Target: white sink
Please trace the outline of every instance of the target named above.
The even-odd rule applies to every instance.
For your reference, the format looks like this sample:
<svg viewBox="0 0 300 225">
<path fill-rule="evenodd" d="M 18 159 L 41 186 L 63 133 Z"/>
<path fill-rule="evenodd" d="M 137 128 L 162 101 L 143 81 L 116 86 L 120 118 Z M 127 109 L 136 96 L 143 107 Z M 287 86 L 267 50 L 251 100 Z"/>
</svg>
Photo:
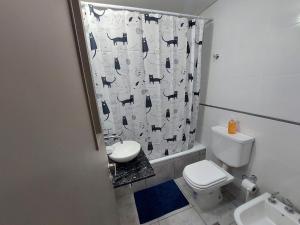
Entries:
<svg viewBox="0 0 300 225">
<path fill-rule="evenodd" d="M 133 141 L 123 141 L 123 143 L 119 142 L 116 143 L 110 146 L 108 146 L 106 147 L 108 154 L 109 158 L 116 162 L 124 163 L 133 160 L 139 153 L 141 149 L 141 145 L 137 142 Z"/>
<path fill-rule="evenodd" d="M 299 225 L 300 214 L 296 213 L 296 212 L 292 214 L 288 212 L 284 209 L 286 205 L 281 202 L 277 200 L 275 205 L 268 201 L 268 199 L 271 195 L 269 193 L 265 193 L 254 199 L 240 206 L 235 210 L 234 214 L 234 218 L 237 224 L 238 225 Z"/>
</svg>

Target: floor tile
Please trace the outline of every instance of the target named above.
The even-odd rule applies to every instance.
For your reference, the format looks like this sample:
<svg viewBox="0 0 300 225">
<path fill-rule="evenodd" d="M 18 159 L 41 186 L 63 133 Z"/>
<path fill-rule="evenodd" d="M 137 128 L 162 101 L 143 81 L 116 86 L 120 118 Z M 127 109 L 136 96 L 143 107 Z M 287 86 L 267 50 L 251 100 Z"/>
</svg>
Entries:
<svg viewBox="0 0 300 225">
<path fill-rule="evenodd" d="M 192 207 L 188 209 L 183 211 L 167 218 L 159 221 L 159 224 L 162 225 L 205 225 L 201 218 Z"/>
<path fill-rule="evenodd" d="M 144 189 L 146 188 L 146 181 L 144 180 L 139 181 L 134 183 L 132 183 L 131 190 L 133 193 Z"/>
<path fill-rule="evenodd" d="M 184 207 L 173 211 L 158 218 L 158 220 L 162 220 L 172 216 L 179 213 L 184 211 L 192 207 L 191 205 L 188 205 Z"/>
<path fill-rule="evenodd" d="M 189 202 L 189 205 L 180 209 L 174 211 L 161 217 L 142 225 L 166 225 L 170 224 L 175 225 L 212 225 L 217 222 L 221 225 L 237 225 L 234 221 L 233 213 L 236 207 L 237 206 L 233 204 L 236 200 L 232 195 L 228 195 L 225 191 L 223 194 L 224 198 L 222 202 L 216 207 L 211 210 L 205 211 L 201 210 L 198 206 L 194 196 L 193 190 L 188 186 L 182 177 L 174 180 L 182 192 Z M 126 191 L 122 193 L 117 195 L 117 202 L 118 210 L 120 218 L 121 225 L 140 225 L 136 208 L 133 194 L 131 193 L 123 195 Z"/>
<path fill-rule="evenodd" d="M 122 186 L 114 189 L 115 195 L 117 199 L 120 198 L 125 195 L 130 195 L 131 193 L 130 186 L 128 185 L 124 185 L 126 186 Z"/>
<path fill-rule="evenodd" d="M 183 177 L 178 177 L 180 178 L 174 179 L 175 183 L 179 186 L 183 186 L 187 185 Z"/>
<path fill-rule="evenodd" d="M 117 202 L 118 212 L 120 220 L 120 225 L 139 225 L 139 221 L 136 209 L 134 198 L 132 194 L 130 195 L 124 195 L 118 198 L 117 197 Z"/>
<path fill-rule="evenodd" d="M 150 225 L 160 225 L 159 222 L 157 222 L 149 224 Z M 143 225 L 144 225 L 144 224 L 143 223 Z"/>
<path fill-rule="evenodd" d="M 194 207 L 195 209 L 207 225 L 210 225 L 219 222 L 220 224 L 221 225 L 230 225 L 234 220 L 233 213 L 235 208 L 236 208 L 231 202 L 227 202 L 226 200 L 222 202 L 214 208 L 210 210 L 204 211 L 200 209 L 197 205 Z"/>
<path fill-rule="evenodd" d="M 175 180 L 175 181 L 182 192 L 192 206 L 204 221 L 207 225 L 211 225 L 217 222 L 218 222 L 222 225 L 231 225 L 234 221 L 233 213 L 236 207 L 235 203 L 235 199 L 230 195 L 224 194 L 224 198 L 222 202 L 214 208 L 210 210 L 204 211 L 200 209 L 196 201 L 194 191 L 184 182 L 183 178 L 179 178 Z"/>
</svg>

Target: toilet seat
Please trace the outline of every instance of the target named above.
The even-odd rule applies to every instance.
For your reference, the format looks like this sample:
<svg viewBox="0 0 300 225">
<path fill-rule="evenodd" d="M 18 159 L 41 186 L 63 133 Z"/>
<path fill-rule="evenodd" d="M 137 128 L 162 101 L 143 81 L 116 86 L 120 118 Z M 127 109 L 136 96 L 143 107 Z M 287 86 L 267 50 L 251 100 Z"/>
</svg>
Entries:
<svg viewBox="0 0 300 225">
<path fill-rule="evenodd" d="M 186 181 L 192 186 L 196 189 L 203 190 L 217 186 L 218 186 L 222 183 L 223 183 L 229 180 L 227 179 L 232 179 L 232 176 L 225 171 L 225 170 L 221 168 L 211 161 L 207 160 L 203 160 L 189 165 L 184 168 L 183 175 Z"/>
</svg>

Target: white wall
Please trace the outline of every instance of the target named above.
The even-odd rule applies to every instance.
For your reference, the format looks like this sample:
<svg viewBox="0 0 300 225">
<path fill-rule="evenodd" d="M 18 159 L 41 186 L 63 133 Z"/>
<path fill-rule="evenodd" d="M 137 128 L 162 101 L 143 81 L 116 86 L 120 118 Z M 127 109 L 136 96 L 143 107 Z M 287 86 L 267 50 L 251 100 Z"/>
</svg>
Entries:
<svg viewBox="0 0 300 225">
<path fill-rule="evenodd" d="M 79 67 L 67 1 L 39 0 L 13 1 L 9 0 L 0 0 L 0 9 L 1 32 L 0 39 L 0 181 L 0 224 L 23 225 L 53 225 L 57 224 L 82 225 L 116 225 L 117 221 L 113 191 L 107 175 L 107 158 L 102 145 L 101 151 L 96 151 Z"/>
<path fill-rule="evenodd" d="M 213 18 L 214 22 L 207 26 L 204 32 L 202 91 L 203 89 L 202 103 L 288 119 L 300 122 L 300 106 L 298 98 L 300 94 L 300 41 L 300 2 L 296 0 L 283 1 L 279 0 L 246 0 L 242 1 L 236 0 L 219 0 L 200 15 Z M 221 124 L 225 125 L 230 117 L 237 118 L 240 122 L 241 132 L 254 136 L 255 140 L 251 161 L 247 167 L 233 170 L 233 174 L 239 179 L 243 173 L 252 173 L 258 176 L 258 184 L 262 191 L 280 191 L 284 196 L 289 198 L 300 207 L 300 168 L 299 164 L 300 154 L 300 126 L 280 122 L 214 108 L 201 106 L 199 126 L 201 143 L 208 146 L 207 150 L 208 158 L 215 159 L 210 148 L 211 126 Z M 216 61 L 210 56 L 215 53 L 220 53 L 220 59 Z"/>
<path fill-rule="evenodd" d="M 214 21 L 212 53 L 220 53 L 220 59 L 212 62 L 208 79 L 208 83 L 206 103 L 260 114 L 267 115 L 300 122 L 300 105 L 297 101 L 300 94 L 300 46 L 299 42 L 300 38 L 300 1 L 296 0 L 289 0 L 285 1 L 279 0 L 246 0 L 242 1 L 234 0 L 219 0 L 200 15 L 214 19 Z"/>
<path fill-rule="evenodd" d="M 142 8 L 158 10 L 189 14 L 196 15 L 200 14 L 203 11 L 213 3 L 217 0 L 184 0 L 186 1 L 180 0 L 167 0 L 163 1 L 161 0 L 138 0 L 140 1 L 132 0 L 84 0 L 87 2 L 97 2 L 107 4 L 135 7 Z"/>
</svg>

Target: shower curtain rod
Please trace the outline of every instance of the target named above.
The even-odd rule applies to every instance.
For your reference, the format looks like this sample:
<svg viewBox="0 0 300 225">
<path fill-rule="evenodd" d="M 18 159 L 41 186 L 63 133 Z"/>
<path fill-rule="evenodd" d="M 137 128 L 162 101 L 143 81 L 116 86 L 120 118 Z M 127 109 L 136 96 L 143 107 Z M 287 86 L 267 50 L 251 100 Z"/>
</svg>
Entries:
<svg viewBox="0 0 300 225">
<path fill-rule="evenodd" d="M 184 17 L 201 19 L 205 20 L 206 23 L 209 22 L 213 21 L 213 19 L 202 17 L 194 15 L 191 15 L 178 13 L 166 11 L 162 11 L 149 9 L 132 7 L 126 6 L 115 5 L 98 3 L 92 2 L 81 1 L 81 3 L 93 4 L 94 5 L 101 8 L 105 8 L 119 10 L 137 11 L 149 13 L 154 13 L 168 15 L 176 16 L 180 17 Z"/>
</svg>

